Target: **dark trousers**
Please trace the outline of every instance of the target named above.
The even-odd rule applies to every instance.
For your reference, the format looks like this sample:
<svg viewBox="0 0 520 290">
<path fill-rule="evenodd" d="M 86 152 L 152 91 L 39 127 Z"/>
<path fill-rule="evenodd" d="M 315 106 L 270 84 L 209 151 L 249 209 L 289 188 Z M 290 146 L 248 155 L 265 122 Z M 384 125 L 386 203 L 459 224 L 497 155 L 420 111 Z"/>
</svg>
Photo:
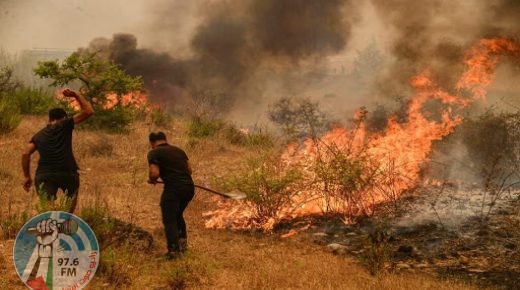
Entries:
<svg viewBox="0 0 520 290">
<path fill-rule="evenodd" d="M 167 242 L 168 251 L 180 251 L 179 238 L 187 239 L 187 233 L 186 224 L 183 215 L 184 211 L 194 196 L 194 188 L 192 184 L 187 186 L 178 187 L 173 191 L 164 191 L 162 195 L 161 202 L 162 220 L 164 225 Z"/>
<path fill-rule="evenodd" d="M 67 197 L 71 199 L 71 204 L 69 210 L 70 214 L 74 212 L 77 202 L 77 197 L 78 191 L 80 184 L 79 174 L 76 172 L 54 172 L 50 173 L 44 173 L 36 174 L 35 179 L 35 184 L 36 190 L 41 198 L 45 198 L 49 201 L 53 201 L 57 199 L 57 191 L 60 189 L 65 193 Z"/>
</svg>

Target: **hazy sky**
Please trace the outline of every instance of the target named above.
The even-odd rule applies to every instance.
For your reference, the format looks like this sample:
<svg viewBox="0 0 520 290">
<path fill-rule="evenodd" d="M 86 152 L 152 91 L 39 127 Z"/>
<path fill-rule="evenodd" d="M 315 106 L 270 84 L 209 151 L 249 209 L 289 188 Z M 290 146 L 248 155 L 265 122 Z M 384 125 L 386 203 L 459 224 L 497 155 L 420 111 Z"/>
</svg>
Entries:
<svg viewBox="0 0 520 290">
<path fill-rule="evenodd" d="M 72 0 L 0 0 L 0 48 L 12 52 L 28 49 L 39 48 L 58 48 L 74 50 L 85 46 L 96 37 L 105 37 L 109 38 L 115 33 L 133 33 L 137 38 L 140 46 L 153 47 L 157 50 L 184 53 L 188 51 L 190 37 L 194 29 L 199 22 L 200 11 L 203 7 L 204 0 Z M 366 44 L 367 39 L 380 39 L 382 24 L 378 22 L 374 11 L 369 7 L 364 9 L 367 17 L 354 28 L 350 47 L 352 51 L 363 48 Z"/>
<path fill-rule="evenodd" d="M 179 28 L 178 33 L 170 34 L 162 39 L 174 40 L 169 42 L 161 42 L 161 38 L 151 33 L 155 30 L 151 27 L 157 20 L 158 9 L 165 0 L 22 0 L 0 0 L 0 47 L 10 52 L 14 52 L 25 49 L 42 48 L 54 48 L 75 49 L 81 46 L 86 46 L 93 38 L 102 36 L 109 37 L 118 32 L 123 32 L 135 34 L 141 43 L 160 46 L 170 46 L 165 43 L 176 43 L 181 46 L 186 44 L 187 33 L 192 27 L 192 19 L 196 13 L 178 13 L 186 17 L 176 17 Z M 193 9 L 193 1 L 168 1 L 175 2 L 174 9 Z M 166 14 L 160 18 L 169 18 Z"/>
</svg>

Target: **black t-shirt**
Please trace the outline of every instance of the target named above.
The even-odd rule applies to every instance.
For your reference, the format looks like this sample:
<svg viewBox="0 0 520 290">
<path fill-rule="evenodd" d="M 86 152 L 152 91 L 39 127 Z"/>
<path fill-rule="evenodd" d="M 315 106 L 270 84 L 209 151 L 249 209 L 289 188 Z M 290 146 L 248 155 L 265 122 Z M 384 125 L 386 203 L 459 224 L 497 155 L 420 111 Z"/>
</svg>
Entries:
<svg viewBox="0 0 520 290">
<path fill-rule="evenodd" d="M 72 149 L 72 132 L 74 128 L 74 122 L 72 118 L 68 118 L 63 121 L 53 124 L 48 125 L 33 136 L 30 142 L 34 144 L 40 155 L 38 166 L 36 172 L 37 175 L 47 173 L 58 172 L 73 173 L 77 172 L 78 168 Z"/>
<path fill-rule="evenodd" d="M 186 185 L 193 185 L 193 181 L 189 172 L 187 162 L 188 162 L 188 158 L 185 152 L 179 148 L 165 143 L 159 145 L 148 153 L 148 160 L 149 164 L 155 164 L 159 166 L 161 179 L 164 181 L 165 187 L 165 191 L 174 191 L 179 187 Z"/>
</svg>

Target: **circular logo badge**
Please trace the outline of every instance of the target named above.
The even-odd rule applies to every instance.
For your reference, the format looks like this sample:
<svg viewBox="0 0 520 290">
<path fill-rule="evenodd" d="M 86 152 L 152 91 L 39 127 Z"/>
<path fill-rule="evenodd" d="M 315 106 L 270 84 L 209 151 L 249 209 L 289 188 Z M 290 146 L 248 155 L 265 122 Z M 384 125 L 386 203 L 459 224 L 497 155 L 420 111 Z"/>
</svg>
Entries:
<svg viewBox="0 0 520 290">
<path fill-rule="evenodd" d="M 18 234 L 14 246 L 13 255 L 16 271 L 23 282 L 32 289 L 82 289 L 91 281 L 98 267 L 100 254 L 97 240 L 93 231 L 84 221 L 75 215 L 59 211 L 52 211 L 36 215 L 24 225 Z"/>
</svg>

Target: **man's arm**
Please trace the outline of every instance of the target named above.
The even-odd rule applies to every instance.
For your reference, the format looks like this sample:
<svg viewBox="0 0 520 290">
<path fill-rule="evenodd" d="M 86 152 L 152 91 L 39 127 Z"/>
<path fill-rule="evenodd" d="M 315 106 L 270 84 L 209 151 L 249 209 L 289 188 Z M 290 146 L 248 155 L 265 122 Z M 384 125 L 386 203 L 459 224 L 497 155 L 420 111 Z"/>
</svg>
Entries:
<svg viewBox="0 0 520 290">
<path fill-rule="evenodd" d="M 160 169 L 158 165 L 156 164 L 150 164 L 149 169 L 149 178 L 148 183 L 152 184 L 156 184 L 158 179 L 160 176 Z"/>
<path fill-rule="evenodd" d="M 22 155 L 22 167 L 25 179 L 24 178 L 23 186 L 24 190 L 28 192 L 32 184 L 32 180 L 30 174 L 30 165 L 31 155 L 36 151 L 36 147 L 34 143 L 29 143 L 26 147 Z"/>
<path fill-rule="evenodd" d="M 80 106 L 80 112 L 74 115 L 73 118 L 74 123 L 77 124 L 81 123 L 86 120 L 91 116 L 93 115 L 94 111 L 92 105 L 81 95 L 71 90 L 67 89 L 63 91 L 63 95 L 67 97 L 75 98 L 78 102 Z"/>
</svg>

